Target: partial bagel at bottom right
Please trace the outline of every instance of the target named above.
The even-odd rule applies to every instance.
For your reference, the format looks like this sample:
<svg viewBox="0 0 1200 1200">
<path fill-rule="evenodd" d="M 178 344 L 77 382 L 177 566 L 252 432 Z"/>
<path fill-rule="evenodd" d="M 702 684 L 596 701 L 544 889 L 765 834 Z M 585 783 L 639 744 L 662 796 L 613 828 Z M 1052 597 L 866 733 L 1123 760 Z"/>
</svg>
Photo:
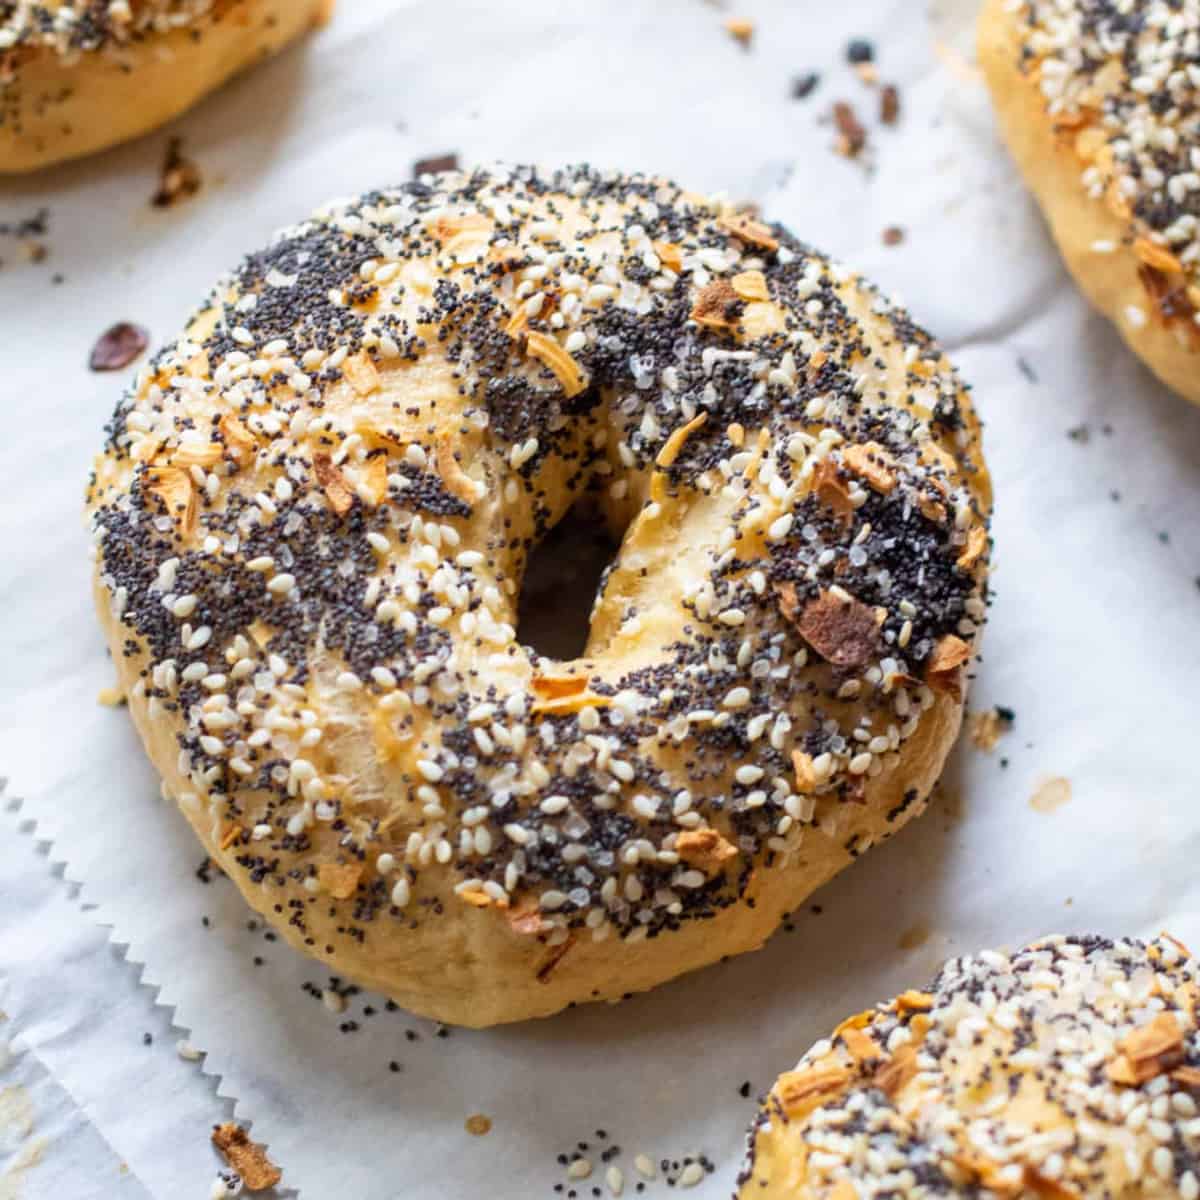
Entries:
<svg viewBox="0 0 1200 1200">
<path fill-rule="evenodd" d="M 843 1021 L 774 1082 L 751 1129 L 737 1200 L 873 1200 L 879 1198 L 971 1197 L 980 1200 L 1196 1200 L 1200 1195 L 1200 1035 L 1197 1027 L 1200 965 L 1184 945 L 1166 934 L 1149 941 L 1078 936 L 1049 936 L 1012 953 L 987 951 L 948 960 L 927 990 L 910 990 Z"/>
</svg>

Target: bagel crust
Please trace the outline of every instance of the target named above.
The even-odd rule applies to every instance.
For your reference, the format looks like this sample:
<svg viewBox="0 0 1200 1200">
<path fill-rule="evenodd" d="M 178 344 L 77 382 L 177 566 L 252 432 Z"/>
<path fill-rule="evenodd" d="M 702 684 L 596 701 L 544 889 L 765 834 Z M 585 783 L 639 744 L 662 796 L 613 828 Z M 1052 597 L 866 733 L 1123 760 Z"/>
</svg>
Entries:
<svg viewBox="0 0 1200 1200">
<path fill-rule="evenodd" d="M 1166 384 L 1193 402 L 1200 402 L 1200 98 L 1197 46 L 1200 42 L 1200 6 L 1193 1 L 1147 0 L 1132 5 L 1118 0 L 987 0 L 979 18 L 979 54 L 1003 137 L 1045 215 L 1066 264 L 1089 300 L 1115 324 L 1127 344 Z"/>
<path fill-rule="evenodd" d="M 89 488 L 99 615 L 146 750 L 212 857 L 293 944 L 417 1012 L 476 1027 L 553 1012 L 575 1001 L 616 998 L 761 943 L 811 891 L 921 811 L 959 726 L 968 661 L 985 615 L 988 485 L 967 393 L 930 338 L 866 284 L 775 227 L 657 179 L 574 168 L 548 175 L 507 168 L 436 176 L 331 206 L 246 259 L 137 379 L 116 412 Z M 521 581 L 529 550 L 575 504 L 587 506 L 624 538 L 599 590 L 582 659 L 545 660 L 515 638 Z"/>
<path fill-rule="evenodd" d="M 1165 934 L 1152 942 L 1052 936 L 1010 955 L 989 951 L 948 961 L 927 991 L 906 991 L 891 1001 L 848 1018 L 775 1082 L 750 1133 L 749 1159 L 738 1183 L 740 1200 L 865 1200 L 873 1196 L 922 1200 L 933 1197 L 1003 1198 L 1007 1200 L 1193 1200 L 1200 1196 L 1200 1033 L 1197 1028 L 1200 964 L 1176 941 Z"/>
<path fill-rule="evenodd" d="M 171 120 L 237 72 L 275 52 L 329 14 L 333 0 L 8 0 L 0 0 L 0 173 L 25 172 L 106 148 L 140 135 Z"/>
</svg>

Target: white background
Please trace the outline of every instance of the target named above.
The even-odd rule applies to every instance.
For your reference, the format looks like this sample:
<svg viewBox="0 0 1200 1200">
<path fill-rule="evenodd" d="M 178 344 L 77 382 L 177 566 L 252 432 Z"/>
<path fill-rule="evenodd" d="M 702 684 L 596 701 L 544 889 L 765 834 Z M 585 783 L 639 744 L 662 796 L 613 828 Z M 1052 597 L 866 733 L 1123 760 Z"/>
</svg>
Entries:
<svg viewBox="0 0 1200 1200">
<path fill-rule="evenodd" d="M 744 4 L 758 27 L 749 53 L 721 30 L 725 12 L 701 0 L 343 1 L 330 29 L 215 96 L 175 126 L 206 179 L 200 196 L 167 212 L 150 208 L 167 131 L 93 160 L 0 186 L 0 223 L 50 207 L 49 260 L 25 265 L 11 240 L 0 239 L 0 546 L 0 766 L 22 807 L 0 820 L 0 1031 L 17 1049 L 0 1080 L 27 1088 L 47 1143 L 20 1196 L 205 1196 L 216 1167 L 206 1132 L 237 1107 L 304 1197 L 553 1197 L 557 1155 L 604 1127 L 629 1178 L 634 1154 L 706 1153 L 719 1169 L 693 1196 L 728 1195 L 754 1095 L 842 1015 L 927 977 L 944 955 L 1060 930 L 1147 933 L 1161 928 L 1200 941 L 1200 798 L 1195 765 L 1200 686 L 1200 413 L 1159 386 L 1076 296 L 993 131 L 985 94 L 969 65 L 971 0 Z M 748 201 L 897 292 L 950 349 L 975 391 L 997 489 L 995 603 L 971 706 L 1011 705 L 1017 724 L 992 756 L 960 746 L 931 813 L 823 891 L 767 948 L 628 1002 L 492 1032 L 433 1037 L 433 1028 L 360 995 L 340 1017 L 300 990 L 325 973 L 254 931 L 232 887 L 193 878 L 201 853 L 180 818 L 162 803 L 123 713 L 95 704 L 112 677 L 91 613 L 80 507 L 84 478 L 123 379 L 85 370 L 91 342 L 117 318 L 148 325 L 156 344 L 173 334 L 219 270 L 324 199 L 407 177 L 416 158 L 453 150 L 466 162 L 501 158 L 652 169 Z M 874 39 L 881 76 L 900 85 L 904 113 L 898 130 L 879 128 L 876 97 L 843 64 L 850 36 Z M 835 99 L 850 100 L 871 132 L 866 162 L 836 158 L 826 117 Z M 1050 815 L 1032 810 L 1028 798 L 1051 775 L 1070 780 L 1072 800 Z M 202 1068 L 175 1055 L 172 1019 L 208 1054 Z M 791 77 L 814 69 L 823 79 L 808 100 L 789 98 Z M 478 1111 L 495 1121 L 487 1138 L 469 1138 L 462 1121 Z M 906 228 L 903 246 L 881 244 L 887 225 Z"/>
</svg>

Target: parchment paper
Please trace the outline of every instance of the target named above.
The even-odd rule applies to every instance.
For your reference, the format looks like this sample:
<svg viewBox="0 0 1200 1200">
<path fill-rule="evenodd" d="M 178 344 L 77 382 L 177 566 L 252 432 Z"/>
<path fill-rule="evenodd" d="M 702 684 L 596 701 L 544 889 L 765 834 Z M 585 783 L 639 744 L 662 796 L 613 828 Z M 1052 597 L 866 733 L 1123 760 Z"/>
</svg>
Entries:
<svg viewBox="0 0 1200 1200">
<path fill-rule="evenodd" d="M 580 1140 L 597 1168 L 578 1193 L 607 1192 L 598 1150 L 616 1143 L 629 1194 L 635 1153 L 673 1160 L 703 1152 L 716 1168 L 693 1195 L 728 1195 L 756 1094 L 841 1016 L 926 977 L 945 955 L 1060 930 L 1147 933 L 1163 928 L 1200 942 L 1200 812 L 1194 751 L 1200 681 L 1200 412 L 1163 390 L 1077 297 L 993 132 L 983 89 L 969 67 L 970 0 L 845 4 L 746 3 L 757 30 L 747 52 L 721 29 L 727 13 L 699 0 L 591 3 L 343 0 L 337 21 L 315 40 L 222 92 L 177 126 L 207 182 L 199 197 L 163 213 L 148 207 L 167 134 L 0 191 L 0 220 L 50 206 L 49 260 L 0 270 L 0 393 L 9 433 L 0 445 L 5 671 L 0 693 L 0 763 L 71 878 L 168 1005 L 303 1197 L 548 1197 Z M 83 478 L 122 380 L 84 370 L 89 345 L 113 319 L 136 319 L 167 338 L 219 269 L 322 200 L 407 175 L 415 158 L 454 149 L 469 160 L 589 161 L 659 171 L 748 200 L 897 292 L 952 351 L 976 392 L 997 490 L 995 603 L 971 707 L 1011 706 L 1017 721 L 991 756 L 964 744 L 947 770 L 943 797 L 930 814 L 823 890 L 767 948 L 615 1007 L 584 1008 L 541 1023 L 446 1037 L 369 996 L 352 996 L 341 1014 L 320 1002 L 325 973 L 252 929 L 231 885 L 193 877 L 201 855 L 178 814 L 162 803 L 125 715 L 94 702 L 112 678 L 90 610 L 80 506 Z M 168 1112 L 110 1103 L 99 1126 L 154 1195 L 205 1193 L 186 1146 Z M 879 127 L 877 98 L 843 62 L 851 36 L 872 38 L 882 79 L 900 84 L 903 112 L 897 129 Z M 827 114 L 836 99 L 851 100 L 871 135 L 863 160 L 836 158 Z M 120 1065 L 113 1057 L 81 1055 L 55 1065 L 64 1088 L 103 1090 Z M 1029 803 L 1046 778 L 1068 780 L 1071 800 L 1047 813 Z M 791 79 L 815 69 L 822 81 L 807 100 L 791 99 Z M 481 1112 L 494 1121 L 487 1137 L 468 1136 L 463 1120 Z M 904 243 L 885 247 L 882 230 L 902 225 Z M 668 1194 L 661 1173 L 645 1194 Z"/>
<path fill-rule="evenodd" d="M 0 1195 L 28 1200 L 56 1200 L 64 1195 L 76 1200 L 147 1200 L 152 1196 L 127 1169 L 36 1057 L 0 1040 L 0 1178 Z"/>
<path fill-rule="evenodd" d="M 181 1058 L 177 1047 L 185 1032 L 172 1024 L 170 1011 L 157 1004 L 153 990 L 139 985 L 141 968 L 125 960 L 122 949 L 78 902 L 75 889 L 50 868 L 46 849 L 21 829 L 29 825 L 17 805 L 0 794 L 0 844 L 4 849 L 0 888 L 0 1196 L 5 1200 L 138 1200 L 172 1193 L 171 1183 L 187 1182 L 181 1195 L 203 1199 L 218 1167 L 205 1135 L 211 1124 L 231 1119 L 233 1102 L 217 1098 L 214 1080 L 202 1073 L 199 1060 Z M 129 1165 L 136 1161 L 150 1164 L 151 1188 Z"/>
</svg>

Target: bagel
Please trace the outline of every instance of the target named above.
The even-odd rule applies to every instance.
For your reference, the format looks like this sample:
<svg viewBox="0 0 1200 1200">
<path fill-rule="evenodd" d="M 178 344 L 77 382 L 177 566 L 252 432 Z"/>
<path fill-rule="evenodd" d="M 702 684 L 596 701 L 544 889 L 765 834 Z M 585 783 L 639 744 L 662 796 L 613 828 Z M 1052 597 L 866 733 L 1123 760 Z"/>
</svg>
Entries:
<svg viewBox="0 0 1200 1200">
<path fill-rule="evenodd" d="M 990 952 L 949 960 L 926 992 L 910 991 L 844 1021 L 773 1085 L 750 1132 L 748 1161 L 739 1179 L 739 1200 L 865 1200 L 869 1197 L 994 1197 L 1012 1200 L 1195 1200 L 1200 1194 L 1200 1035 L 1197 1031 L 1200 965 L 1177 941 L 1165 935 L 1151 942 L 1083 937 L 1049 937 L 1010 955 Z"/>
<path fill-rule="evenodd" d="M 171 120 L 237 72 L 280 49 L 326 15 L 333 0 L 8 0 L 0 0 L 0 173 L 25 172 L 106 148 L 140 135 Z"/>
<path fill-rule="evenodd" d="M 988 483 L 968 395 L 935 345 L 900 309 L 781 230 L 656 178 L 571 169 L 502 168 L 440 175 L 329 207 L 246 259 L 139 377 L 118 408 L 89 488 L 99 616 L 147 751 L 211 856 L 294 945 L 417 1012 L 471 1026 L 549 1014 L 575 1001 L 616 998 L 763 942 L 787 910 L 922 809 L 960 723 L 967 664 L 985 615 Z M 522 574 L 531 548 L 575 505 L 624 538 L 599 590 L 582 659 L 550 662 L 515 639 Z"/>
<path fill-rule="evenodd" d="M 1110 0 L 987 0 L 980 17 L 978 49 L 1002 135 L 1044 214 L 1067 267 L 1091 303 L 1114 323 L 1127 344 L 1163 382 L 1191 401 L 1200 403 L 1200 173 L 1200 80 L 1195 67 L 1200 12 L 1195 5 L 1152 0 L 1132 6 Z"/>
</svg>

